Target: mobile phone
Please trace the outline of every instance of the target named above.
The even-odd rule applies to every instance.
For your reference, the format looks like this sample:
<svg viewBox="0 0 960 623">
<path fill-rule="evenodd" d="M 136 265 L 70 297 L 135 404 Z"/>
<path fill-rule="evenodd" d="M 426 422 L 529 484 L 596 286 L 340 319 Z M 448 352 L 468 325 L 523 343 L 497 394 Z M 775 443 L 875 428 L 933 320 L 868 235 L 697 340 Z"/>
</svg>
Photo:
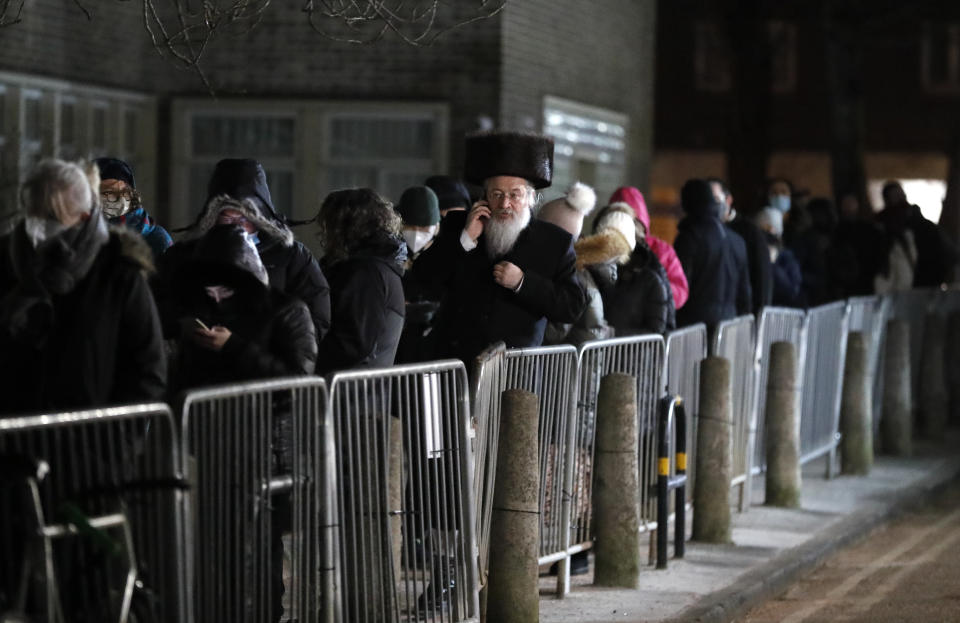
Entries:
<svg viewBox="0 0 960 623">
<path fill-rule="evenodd" d="M 210 331 L 210 328 L 206 325 L 198 318 L 194 318 L 194 320 L 197 325 L 205 330 Z"/>
</svg>

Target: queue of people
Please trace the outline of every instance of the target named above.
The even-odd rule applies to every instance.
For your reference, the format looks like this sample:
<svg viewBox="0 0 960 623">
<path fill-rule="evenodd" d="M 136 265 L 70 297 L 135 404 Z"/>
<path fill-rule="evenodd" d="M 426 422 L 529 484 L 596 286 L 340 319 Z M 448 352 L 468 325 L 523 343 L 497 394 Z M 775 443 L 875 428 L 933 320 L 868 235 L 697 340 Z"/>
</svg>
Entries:
<svg viewBox="0 0 960 623">
<path fill-rule="evenodd" d="M 955 248 L 893 182 L 884 189 L 885 208 L 872 223 L 848 208 L 838 214 L 827 198 L 799 202 L 788 180 L 772 180 L 767 188 L 766 207 L 751 217 L 737 212 L 727 186 L 717 178 L 688 180 L 679 194 L 683 213 L 673 245 L 653 235 L 645 197 L 636 187 L 620 186 L 599 209 L 595 189 L 578 181 L 541 207 L 541 192 L 553 182 L 553 141 L 532 133 L 485 131 L 466 137 L 464 180 L 436 175 L 403 192 L 395 206 L 371 188 L 335 190 L 322 201 L 315 220 L 323 255 L 318 261 L 274 206 L 264 168 L 254 159 L 223 159 L 214 168 L 205 203 L 177 242 L 147 213 L 128 162 L 101 157 L 88 166 L 56 160 L 41 161 L 22 186 L 21 217 L 11 233 L 0 238 L 0 369 L 5 413 L 79 408 L 163 398 L 202 385 L 298 374 L 326 374 L 345 369 L 454 357 L 468 362 L 493 342 L 525 347 L 667 331 L 703 321 L 707 326 L 772 305 L 805 307 L 853 295 L 943 283 L 959 257 Z"/>
</svg>

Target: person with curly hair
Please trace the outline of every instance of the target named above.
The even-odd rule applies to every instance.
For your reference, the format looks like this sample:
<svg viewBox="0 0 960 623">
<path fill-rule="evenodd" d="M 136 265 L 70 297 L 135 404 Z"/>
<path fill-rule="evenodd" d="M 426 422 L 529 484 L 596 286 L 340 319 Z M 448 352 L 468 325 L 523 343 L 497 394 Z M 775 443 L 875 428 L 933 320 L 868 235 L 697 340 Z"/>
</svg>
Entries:
<svg viewBox="0 0 960 623">
<path fill-rule="evenodd" d="M 401 235 L 402 221 L 390 203 L 368 187 L 334 191 L 324 199 L 318 215 L 319 237 L 324 253 L 321 264 L 330 284 L 331 312 L 331 329 L 320 344 L 317 370 L 319 374 L 360 367 L 385 367 L 393 364 L 405 317 L 405 302 L 402 282 L 403 266 L 406 259 L 406 245 Z"/>
</svg>

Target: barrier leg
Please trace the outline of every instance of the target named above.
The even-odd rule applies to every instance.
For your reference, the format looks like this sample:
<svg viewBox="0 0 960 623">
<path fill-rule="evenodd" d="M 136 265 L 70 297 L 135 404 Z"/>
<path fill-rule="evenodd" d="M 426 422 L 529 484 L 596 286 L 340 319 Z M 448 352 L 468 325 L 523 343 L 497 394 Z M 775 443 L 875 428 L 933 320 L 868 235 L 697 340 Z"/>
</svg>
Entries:
<svg viewBox="0 0 960 623">
<path fill-rule="evenodd" d="M 623 374 L 609 374 L 601 380 L 598 398 L 595 451 L 595 482 L 593 494 L 593 505 L 596 530 L 596 561 L 594 585 L 602 586 L 636 588 L 639 580 L 640 560 L 638 443 L 636 392 L 636 380 L 631 376 Z M 658 526 L 659 530 L 667 530 L 665 526 Z"/>
<path fill-rule="evenodd" d="M 502 394 L 499 446 L 490 534 L 491 543 L 486 613 L 487 621 L 511 623 L 535 622 L 539 620 L 538 551 L 539 531 L 538 399 L 536 395 L 522 390 L 512 389 Z"/>
<path fill-rule="evenodd" d="M 766 480 L 766 504 L 781 507 L 796 508 L 800 506 L 801 474 L 799 455 L 799 419 L 796 400 L 797 364 L 794 344 L 787 342 L 776 342 L 771 345 L 765 421 L 767 473 Z"/>
<path fill-rule="evenodd" d="M 894 319 L 888 322 L 885 346 L 883 402 L 883 412 L 881 422 L 881 447 L 885 453 L 901 456 L 909 456 L 912 452 L 912 426 L 911 417 L 912 404 L 910 358 L 910 342 L 909 325 L 903 320 Z"/>
<path fill-rule="evenodd" d="M 871 471 L 873 457 L 872 395 L 868 370 L 868 348 L 862 332 L 849 332 L 848 339 L 842 392 L 841 415 L 842 445 L 841 449 L 842 473 L 865 475 Z"/>
<path fill-rule="evenodd" d="M 934 440 L 942 439 L 947 420 L 948 399 L 944 367 L 946 328 L 945 318 L 939 313 L 930 313 L 926 317 L 921 364 L 919 404 L 923 435 Z"/>
<path fill-rule="evenodd" d="M 732 461 L 731 435 L 732 431 L 732 419 L 731 372 L 729 359 L 717 357 L 708 357 L 701 362 L 700 389 L 700 403 L 694 496 L 693 540 L 714 543 L 731 543 L 731 515 L 729 501 Z"/>
</svg>

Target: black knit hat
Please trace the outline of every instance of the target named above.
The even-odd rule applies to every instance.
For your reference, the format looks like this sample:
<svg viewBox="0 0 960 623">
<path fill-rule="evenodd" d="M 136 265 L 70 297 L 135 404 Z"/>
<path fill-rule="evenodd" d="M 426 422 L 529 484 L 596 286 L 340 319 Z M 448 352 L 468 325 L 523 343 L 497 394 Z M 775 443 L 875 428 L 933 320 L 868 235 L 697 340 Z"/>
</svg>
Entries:
<svg viewBox="0 0 960 623">
<path fill-rule="evenodd" d="M 101 157 L 94 161 L 99 170 L 101 180 L 107 180 L 111 179 L 124 181 L 131 188 L 136 188 L 134 174 L 132 168 L 129 164 L 122 160 L 111 157 Z"/>
<path fill-rule="evenodd" d="M 213 198 L 222 195 L 227 195 L 238 200 L 249 198 L 259 199 L 264 205 L 269 217 L 282 222 L 282 218 L 277 214 L 270 193 L 265 172 L 261 164 L 253 159 L 222 159 L 217 164 L 209 182 L 207 203 Z"/>
<path fill-rule="evenodd" d="M 433 190 L 437 196 L 440 210 L 444 210 L 457 207 L 469 209 L 472 203 L 469 192 L 464 184 L 459 180 L 453 177 L 444 175 L 436 175 L 428 178 L 423 184 Z"/>
<path fill-rule="evenodd" d="M 702 214 L 709 214 L 718 215 L 715 204 L 717 203 L 709 183 L 705 180 L 701 179 L 690 179 L 683 186 L 681 190 L 681 207 L 685 213 L 697 215 Z"/>
<path fill-rule="evenodd" d="M 404 191 L 396 208 L 405 225 L 414 226 L 431 226 L 439 222 L 440 215 L 437 195 L 428 186 L 413 186 Z"/>
<path fill-rule="evenodd" d="M 549 187 L 551 183 L 553 166 L 554 146 L 553 140 L 546 136 L 528 133 L 490 131 L 477 133 L 467 136 L 464 176 L 468 182 L 481 186 L 487 178 L 504 175 L 526 179 L 537 189 Z"/>
</svg>

